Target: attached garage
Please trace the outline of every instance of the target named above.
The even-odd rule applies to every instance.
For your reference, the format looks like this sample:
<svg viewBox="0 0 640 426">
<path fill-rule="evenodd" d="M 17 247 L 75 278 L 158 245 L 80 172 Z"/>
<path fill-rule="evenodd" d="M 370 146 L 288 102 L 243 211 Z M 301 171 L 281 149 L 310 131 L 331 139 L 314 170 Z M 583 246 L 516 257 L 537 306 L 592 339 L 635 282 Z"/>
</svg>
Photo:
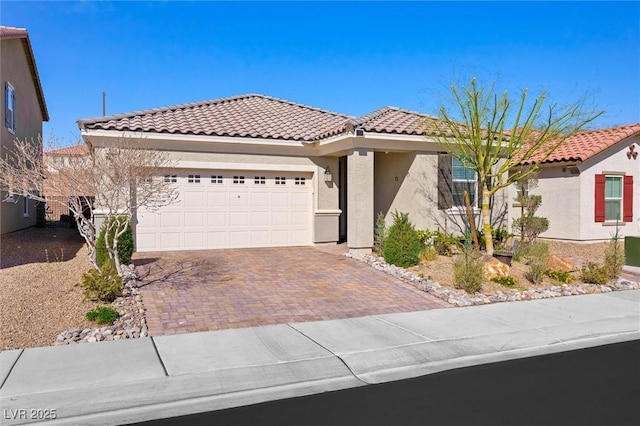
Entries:
<svg viewBox="0 0 640 426">
<path fill-rule="evenodd" d="M 179 196 L 177 202 L 156 211 L 139 209 L 135 223 L 136 250 L 140 252 L 200 249 L 289 246 L 308 245 L 312 243 L 312 201 L 313 188 L 312 173 L 239 170 L 192 170 L 181 173 L 168 173 L 158 178 L 178 186 Z"/>
</svg>

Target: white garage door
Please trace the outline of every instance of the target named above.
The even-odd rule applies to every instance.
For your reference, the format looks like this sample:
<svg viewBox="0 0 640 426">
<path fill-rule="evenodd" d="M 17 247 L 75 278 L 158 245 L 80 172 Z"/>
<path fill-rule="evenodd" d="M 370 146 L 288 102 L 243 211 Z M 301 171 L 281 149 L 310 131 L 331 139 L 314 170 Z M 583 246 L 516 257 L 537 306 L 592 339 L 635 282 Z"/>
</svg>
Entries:
<svg viewBox="0 0 640 426">
<path fill-rule="evenodd" d="M 180 194 L 177 202 L 154 212 L 143 209 L 138 210 L 136 230 L 136 251 L 156 251 L 223 248 L 264 247 L 306 245 L 311 244 L 312 173 L 249 171 L 191 171 L 186 173 L 166 175 L 161 178 L 178 186 Z"/>
</svg>

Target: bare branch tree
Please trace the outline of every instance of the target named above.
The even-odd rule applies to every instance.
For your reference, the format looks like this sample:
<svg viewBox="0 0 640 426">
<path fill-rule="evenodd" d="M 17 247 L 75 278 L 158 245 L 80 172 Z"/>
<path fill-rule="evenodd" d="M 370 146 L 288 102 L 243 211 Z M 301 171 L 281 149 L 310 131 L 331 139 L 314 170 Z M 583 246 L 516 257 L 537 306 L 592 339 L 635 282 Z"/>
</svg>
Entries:
<svg viewBox="0 0 640 426">
<path fill-rule="evenodd" d="M 41 138 L 37 141 L 16 140 L 4 159 L 0 157 L 0 191 L 6 191 L 6 199 L 20 196 L 46 203 L 57 203 L 69 208 L 78 225 L 78 229 L 87 244 L 89 257 L 93 265 L 98 268 L 95 249 L 97 232 L 94 222 L 97 213 L 105 217 L 106 233 L 114 237 L 105 239 L 108 253 L 118 272 L 122 273 L 116 245 L 139 208 L 143 206 L 152 210 L 174 202 L 177 198 L 177 189 L 158 175 L 161 169 L 174 166 L 162 151 L 146 149 L 137 142 L 135 148 L 130 148 L 126 139 L 120 139 L 112 148 L 95 148 L 80 141 L 77 146 L 82 155 L 50 155 L 51 150 L 43 154 Z M 55 138 L 50 138 L 49 146 L 55 148 Z M 126 220 L 116 220 L 123 216 Z"/>
<path fill-rule="evenodd" d="M 518 100 L 512 101 L 506 90 L 500 95 L 495 91 L 495 83 L 489 87 L 480 87 L 474 78 L 468 86 L 460 87 L 452 86 L 453 101 L 450 108 L 440 107 L 440 118 L 443 124 L 436 137 L 443 148 L 451 155 L 460 161 L 465 168 L 475 171 L 482 186 L 482 221 L 487 253 L 493 255 L 493 243 L 490 219 L 490 198 L 498 191 L 535 173 L 546 159 L 570 137 L 584 128 L 603 113 L 586 109 L 584 99 L 563 107 L 556 104 L 546 105 L 546 93 L 542 92 L 529 104 L 527 89 L 523 90 Z M 520 166 L 527 163 L 527 167 Z"/>
</svg>

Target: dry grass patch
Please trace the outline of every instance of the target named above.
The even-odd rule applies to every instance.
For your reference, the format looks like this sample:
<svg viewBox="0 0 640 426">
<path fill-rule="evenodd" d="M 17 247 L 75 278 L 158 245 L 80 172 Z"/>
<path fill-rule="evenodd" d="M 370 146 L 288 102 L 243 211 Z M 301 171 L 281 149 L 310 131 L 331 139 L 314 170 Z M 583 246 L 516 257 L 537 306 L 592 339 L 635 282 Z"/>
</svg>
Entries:
<svg viewBox="0 0 640 426">
<path fill-rule="evenodd" d="M 81 279 L 81 275 L 92 267 L 87 257 L 83 240 L 75 229 L 41 229 L 31 228 L 0 237 L 0 262 L 2 266 L 0 270 L 0 349 L 4 350 L 52 345 L 60 332 L 72 327 L 80 327 L 87 328 L 96 326 L 85 318 L 85 314 L 99 304 L 92 302 L 84 302 L 82 288 L 77 285 Z"/>
</svg>

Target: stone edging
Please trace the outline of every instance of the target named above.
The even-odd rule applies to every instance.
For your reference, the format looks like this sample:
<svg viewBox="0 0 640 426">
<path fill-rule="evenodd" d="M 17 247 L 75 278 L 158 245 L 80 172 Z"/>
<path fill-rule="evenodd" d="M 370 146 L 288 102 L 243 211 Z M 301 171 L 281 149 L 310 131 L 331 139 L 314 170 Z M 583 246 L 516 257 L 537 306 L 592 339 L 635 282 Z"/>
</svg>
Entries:
<svg viewBox="0 0 640 426">
<path fill-rule="evenodd" d="M 371 255 L 346 252 L 344 256 L 366 263 L 374 268 L 415 286 L 419 289 L 451 304 L 458 307 L 525 300 L 542 299 L 555 297 L 616 291 L 639 289 L 640 283 L 617 277 L 611 284 L 605 285 L 586 284 L 553 286 L 541 288 L 532 288 L 522 291 L 506 288 L 504 292 L 499 291 L 491 294 L 482 294 L 470 295 L 460 289 L 453 289 L 441 285 L 437 282 L 421 277 L 405 269 L 386 263 L 383 258 Z"/>
<path fill-rule="evenodd" d="M 111 306 L 119 312 L 120 316 L 111 326 L 105 326 L 98 328 L 90 328 L 82 329 L 77 327 L 66 330 L 59 334 L 56 339 L 54 346 L 63 345 L 92 342 L 117 340 L 144 337 L 148 337 L 148 330 L 144 314 L 145 310 L 140 292 L 135 283 L 137 279 L 133 265 L 130 265 L 126 270 L 123 277 L 124 285 L 123 295 L 110 304 Z"/>
</svg>

